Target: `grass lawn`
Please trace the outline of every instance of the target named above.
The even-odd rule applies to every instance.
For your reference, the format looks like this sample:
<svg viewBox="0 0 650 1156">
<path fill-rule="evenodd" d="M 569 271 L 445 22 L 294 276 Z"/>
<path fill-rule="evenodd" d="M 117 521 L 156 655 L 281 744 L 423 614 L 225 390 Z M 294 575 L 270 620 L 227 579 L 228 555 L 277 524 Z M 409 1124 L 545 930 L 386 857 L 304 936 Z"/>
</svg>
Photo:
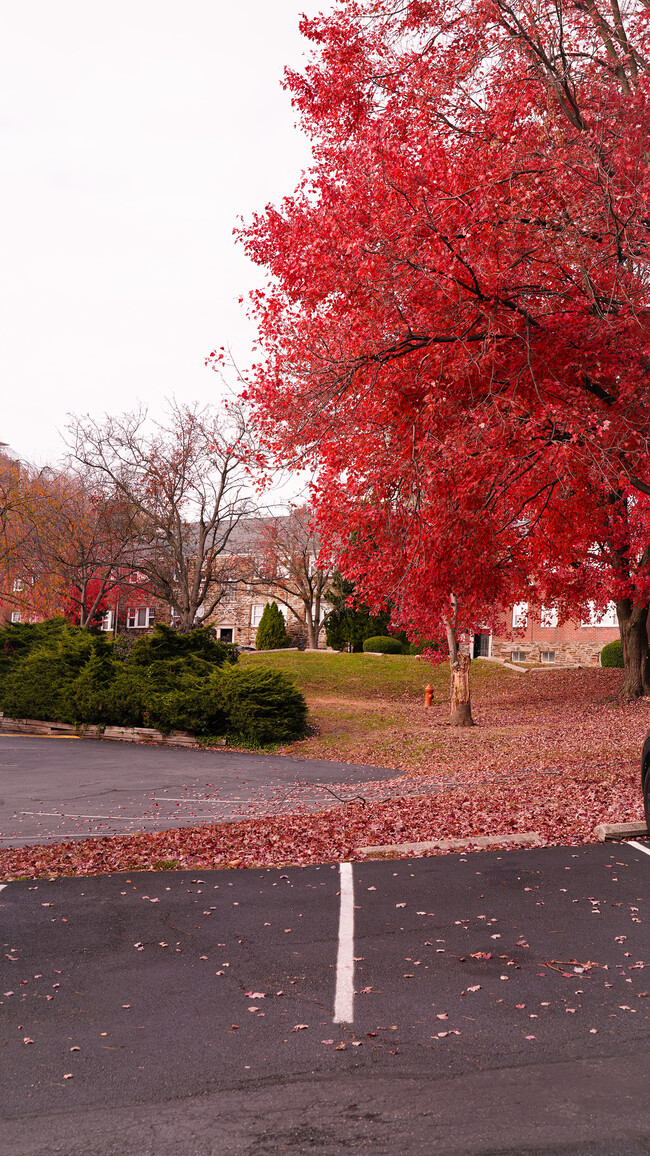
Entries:
<svg viewBox="0 0 650 1156">
<path fill-rule="evenodd" d="M 446 725 L 449 714 L 449 669 L 447 663 L 434 666 L 415 657 L 273 652 L 243 655 L 242 663 L 266 665 L 291 675 L 307 698 L 314 735 L 282 749 L 288 754 L 391 767 L 412 776 L 441 771 L 472 777 L 497 771 L 544 770 L 637 761 L 650 718 L 650 701 L 621 706 L 614 699 L 622 681 L 622 671 L 609 669 L 551 669 L 544 667 L 522 675 L 496 663 L 480 660 L 472 662 L 471 677 L 474 728 L 452 728 Z M 434 705 L 427 710 L 424 706 L 424 687 L 430 682 L 434 688 Z"/>
</svg>

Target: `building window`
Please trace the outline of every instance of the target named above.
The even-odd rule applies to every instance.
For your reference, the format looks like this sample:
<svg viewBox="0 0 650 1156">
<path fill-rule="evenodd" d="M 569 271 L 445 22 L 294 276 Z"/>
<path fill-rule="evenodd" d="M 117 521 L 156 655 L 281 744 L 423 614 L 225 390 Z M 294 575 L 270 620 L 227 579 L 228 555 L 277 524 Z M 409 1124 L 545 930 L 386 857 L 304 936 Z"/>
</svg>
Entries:
<svg viewBox="0 0 650 1156">
<path fill-rule="evenodd" d="M 16 624 L 21 622 L 21 611 L 11 611 L 11 623 Z"/>
<path fill-rule="evenodd" d="M 20 578 L 16 578 L 13 583 L 13 592 L 18 593 L 22 592 L 25 588 L 24 580 Z"/>
<path fill-rule="evenodd" d="M 251 626 L 255 628 L 259 626 L 266 604 L 254 604 L 251 608 Z"/>
<path fill-rule="evenodd" d="M 233 634 L 234 632 L 232 627 L 228 628 L 220 628 L 219 633 L 219 640 L 225 643 L 233 643 Z"/>
<path fill-rule="evenodd" d="M 556 607 L 550 606 L 541 606 L 540 625 L 545 628 L 553 628 L 558 626 L 558 612 Z"/>
<path fill-rule="evenodd" d="M 608 603 L 604 610 L 599 616 L 596 612 L 594 602 L 588 603 L 588 615 L 581 621 L 581 626 L 586 627 L 599 627 L 618 628 L 618 621 L 616 609 L 616 604 L 613 602 Z"/>
<path fill-rule="evenodd" d="M 527 661 L 527 656 L 526 652 L 519 650 L 511 652 L 511 661 L 519 663 Z"/>
<path fill-rule="evenodd" d="M 555 663 L 556 655 L 556 651 L 540 651 L 540 659 L 541 663 L 546 664 L 550 664 Z"/>
<path fill-rule="evenodd" d="M 131 629 L 138 628 L 146 628 L 154 625 L 155 615 L 155 607 L 145 607 L 143 608 L 129 608 L 127 612 L 127 628 Z"/>
<path fill-rule="evenodd" d="M 528 609 L 528 602 L 522 602 L 514 605 L 512 615 L 512 625 L 514 629 L 522 628 L 526 626 Z"/>
<path fill-rule="evenodd" d="M 110 632 L 113 630 L 114 622 L 114 614 L 112 610 L 106 612 L 101 620 L 100 626 L 100 630 L 104 632 Z"/>
</svg>

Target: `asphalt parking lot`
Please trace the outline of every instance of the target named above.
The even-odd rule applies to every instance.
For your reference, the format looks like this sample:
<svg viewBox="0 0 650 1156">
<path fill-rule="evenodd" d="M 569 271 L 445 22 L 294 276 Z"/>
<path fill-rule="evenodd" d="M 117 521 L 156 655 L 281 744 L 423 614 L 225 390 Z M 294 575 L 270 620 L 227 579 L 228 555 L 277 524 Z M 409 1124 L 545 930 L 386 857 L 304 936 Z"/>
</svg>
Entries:
<svg viewBox="0 0 650 1156">
<path fill-rule="evenodd" d="M 4 946 L 0 982 L 2 1151 L 23 1156 L 196 1153 L 356 1152 L 391 1153 L 614 1153 L 629 1156 L 650 1152 L 648 932 L 644 920 L 650 868 L 650 841 L 635 843 L 461 855 L 427 859 L 271 870 L 155 873 L 9 883 L 0 894 Z"/>
<path fill-rule="evenodd" d="M 291 811 L 301 808 L 317 809 L 353 798 L 362 784 L 389 782 L 401 776 L 393 769 L 229 751 L 174 748 L 104 741 L 0 735 L 0 847 L 22 846 L 96 836 L 160 830 Z"/>
</svg>

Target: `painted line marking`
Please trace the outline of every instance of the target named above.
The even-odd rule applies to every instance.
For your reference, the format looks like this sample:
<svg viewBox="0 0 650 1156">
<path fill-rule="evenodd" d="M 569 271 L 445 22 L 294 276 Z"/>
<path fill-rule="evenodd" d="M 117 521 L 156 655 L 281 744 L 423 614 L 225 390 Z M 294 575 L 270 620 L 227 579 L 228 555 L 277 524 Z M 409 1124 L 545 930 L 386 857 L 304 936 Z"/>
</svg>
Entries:
<svg viewBox="0 0 650 1156">
<path fill-rule="evenodd" d="M 352 1024 L 354 1019 L 354 895 L 353 870 L 351 862 L 341 862 L 339 866 L 340 874 L 340 908 L 335 998 L 333 1022 Z"/>
<path fill-rule="evenodd" d="M 650 856 L 650 847 L 643 846 L 643 845 L 635 841 L 627 841 L 627 845 L 628 845 Z"/>
<path fill-rule="evenodd" d="M 1 883 L 0 886 L 0 891 L 5 888 L 6 888 L 7 884 Z"/>
</svg>

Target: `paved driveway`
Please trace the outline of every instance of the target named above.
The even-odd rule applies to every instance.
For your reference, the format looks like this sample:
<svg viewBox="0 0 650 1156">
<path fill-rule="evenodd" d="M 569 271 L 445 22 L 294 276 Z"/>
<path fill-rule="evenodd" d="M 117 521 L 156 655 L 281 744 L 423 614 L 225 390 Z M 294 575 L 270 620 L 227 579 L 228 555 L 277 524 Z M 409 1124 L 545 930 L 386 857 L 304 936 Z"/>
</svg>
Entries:
<svg viewBox="0 0 650 1156">
<path fill-rule="evenodd" d="M 266 870 L 147 873 L 9 883 L 0 893 L 4 949 L 0 963 L 0 1041 L 2 1058 L 0 1152 L 30 1156 L 260 1156 L 264 1154 L 404 1154 L 638 1156 L 650 1152 L 648 939 L 647 918 L 650 842 L 540 849 L 391 862 Z"/>
<path fill-rule="evenodd" d="M 392 769 L 215 750 L 206 751 L 65 738 L 38 738 L 8 735 L 0 737 L 0 846 L 11 847 L 83 837 L 158 830 L 295 810 L 302 806 L 313 810 L 349 800 L 361 792 L 372 794 L 371 782 L 387 794 L 380 784 L 401 777 Z"/>
</svg>

